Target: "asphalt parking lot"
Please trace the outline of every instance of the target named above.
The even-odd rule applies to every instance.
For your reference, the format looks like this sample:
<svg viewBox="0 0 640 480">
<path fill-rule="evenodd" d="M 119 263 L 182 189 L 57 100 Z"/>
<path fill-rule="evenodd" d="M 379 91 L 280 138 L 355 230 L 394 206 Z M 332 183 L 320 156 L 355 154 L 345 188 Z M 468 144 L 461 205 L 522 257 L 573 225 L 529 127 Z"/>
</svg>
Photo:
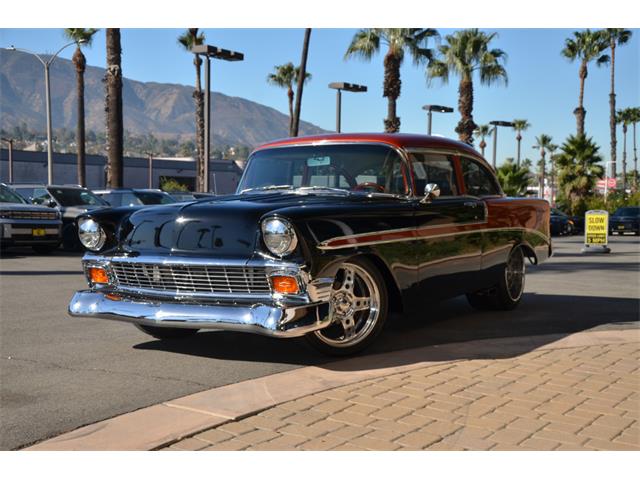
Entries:
<svg viewBox="0 0 640 480">
<path fill-rule="evenodd" d="M 65 313 L 72 291 L 86 286 L 80 268 L 79 255 L 60 252 L 50 256 L 34 256 L 29 250 L 3 252 L 0 264 L 0 449 L 15 449 L 75 428 L 149 405 L 213 387 L 328 361 L 297 341 L 271 339 L 245 334 L 226 332 L 207 332 L 190 339 L 161 342 L 145 335 L 130 325 L 116 322 L 71 318 Z M 420 346 L 490 338 L 579 332 L 584 330 L 638 328 L 640 312 L 640 242 L 637 237 L 611 237 L 611 255 L 580 255 L 581 237 L 555 239 L 556 254 L 547 264 L 529 268 L 525 298 L 516 312 L 478 313 L 471 309 L 462 297 L 428 307 L 423 318 L 396 318 L 368 354 L 400 350 Z"/>
</svg>

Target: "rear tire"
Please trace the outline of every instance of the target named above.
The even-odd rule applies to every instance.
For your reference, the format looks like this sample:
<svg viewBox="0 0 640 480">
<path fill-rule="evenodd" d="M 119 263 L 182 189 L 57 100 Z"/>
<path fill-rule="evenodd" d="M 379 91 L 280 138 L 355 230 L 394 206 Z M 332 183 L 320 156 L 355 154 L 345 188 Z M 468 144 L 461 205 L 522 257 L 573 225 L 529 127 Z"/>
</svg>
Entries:
<svg viewBox="0 0 640 480">
<path fill-rule="evenodd" d="M 347 356 L 360 352 L 372 344 L 381 332 L 388 317 L 388 294 L 386 284 L 380 272 L 372 262 L 363 258 L 356 258 L 345 262 L 337 273 L 332 290 L 329 308 L 329 314 L 333 319 L 332 324 L 324 329 L 310 333 L 305 336 L 306 341 L 315 349 L 327 355 L 338 356 Z"/>
<path fill-rule="evenodd" d="M 517 246 L 511 250 L 509 255 L 499 282 L 496 286 L 486 290 L 467 294 L 467 298 L 471 306 L 479 310 L 501 310 L 506 311 L 515 309 L 520 302 L 524 291 L 525 281 L 525 258 L 524 253 L 521 247 Z"/>
<path fill-rule="evenodd" d="M 194 335 L 199 331 L 196 329 L 161 327 L 156 327 L 136 324 L 135 326 L 140 330 L 145 333 L 153 337 L 161 340 L 182 338 Z"/>
</svg>

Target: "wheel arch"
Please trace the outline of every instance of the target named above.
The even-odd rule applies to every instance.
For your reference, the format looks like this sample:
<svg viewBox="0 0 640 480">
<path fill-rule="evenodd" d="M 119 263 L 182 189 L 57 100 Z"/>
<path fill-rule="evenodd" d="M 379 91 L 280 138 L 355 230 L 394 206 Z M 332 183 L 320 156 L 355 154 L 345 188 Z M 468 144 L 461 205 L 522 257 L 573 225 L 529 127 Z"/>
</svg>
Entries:
<svg viewBox="0 0 640 480">
<path fill-rule="evenodd" d="M 365 258 L 374 264 L 384 279 L 387 288 L 388 298 L 388 303 L 390 312 L 401 313 L 404 311 L 404 305 L 403 298 L 397 283 L 391 271 L 385 262 L 381 258 L 374 254 L 370 253 L 365 253 L 356 256 L 356 258 Z"/>
</svg>

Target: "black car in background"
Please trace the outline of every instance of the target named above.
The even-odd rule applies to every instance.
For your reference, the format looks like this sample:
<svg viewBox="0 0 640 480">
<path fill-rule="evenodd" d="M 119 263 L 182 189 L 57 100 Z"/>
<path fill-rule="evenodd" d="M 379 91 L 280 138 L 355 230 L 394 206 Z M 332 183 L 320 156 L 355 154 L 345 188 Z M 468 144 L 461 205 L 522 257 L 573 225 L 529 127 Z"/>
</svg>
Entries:
<svg viewBox="0 0 640 480">
<path fill-rule="evenodd" d="M 609 226 L 610 234 L 616 233 L 620 234 L 629 233 L 634 233 L 636 236 L 640 234 L 640 206 L 634 206 L 630 207 L 619 207 L 609 219 Z"/>
<path fill-rule="evenodd" d="M 150 205 L 155 205 L 177 203 L 177 200 L 162 190 L 152 189 L 139 189 L 124 188 L 118 189 L 95 190 L 94 193 L 99 196 L 112 207 Z"/>
<path fill-rule="evenodd" d="M 32 184 L 14 184 L 10 186 L 31 203 L 47 207 L 54 208 L 60 212 L 63 225 L 62 229 L 63 245 L 65 249 L 80 249 L 81 245 L 78 239 L 77 232 L 76 218 L 80 215 L 94 210 L 109 207 L 108 203 L 86 188 L 76 185 L 54 185 Z"/>
<path fill-rule="evenodd" d="M 25 246 L 31 246 L 35 252 L 45 254 L 57 249 L 62 240 L 61 233 L 62 223 L 59 212 L 46 207 L 32 205 L 6 185 L 0 183 L 0 247 L 3 251 L 6 247 Z"/>
<path fill-rule="evenodd" d="M 574 234 L 574 222 L 568 215 L 556 208 L 551 208 L 550 219 L 550 225 L 551 235 L 557 236 L 564 235 L 570 235 Z"/>
</svg>

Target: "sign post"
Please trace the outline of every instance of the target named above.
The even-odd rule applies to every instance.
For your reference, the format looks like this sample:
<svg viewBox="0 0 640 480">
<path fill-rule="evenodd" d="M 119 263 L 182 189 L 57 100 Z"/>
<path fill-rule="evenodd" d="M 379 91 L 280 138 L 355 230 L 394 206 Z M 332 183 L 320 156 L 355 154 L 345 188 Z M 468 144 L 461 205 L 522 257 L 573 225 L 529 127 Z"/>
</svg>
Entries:
<svg viewBox="0 0 640 480">
<path fill-rule="evenodd" d="M 610 253 L 611 249 L 608 246 L 609 220 L 609 215 L 607 211 L 603 210 L 593 210 L 585 212 L 585 227 L 584 248 L 580 251 L 583 253 Z"/>
</svg>

